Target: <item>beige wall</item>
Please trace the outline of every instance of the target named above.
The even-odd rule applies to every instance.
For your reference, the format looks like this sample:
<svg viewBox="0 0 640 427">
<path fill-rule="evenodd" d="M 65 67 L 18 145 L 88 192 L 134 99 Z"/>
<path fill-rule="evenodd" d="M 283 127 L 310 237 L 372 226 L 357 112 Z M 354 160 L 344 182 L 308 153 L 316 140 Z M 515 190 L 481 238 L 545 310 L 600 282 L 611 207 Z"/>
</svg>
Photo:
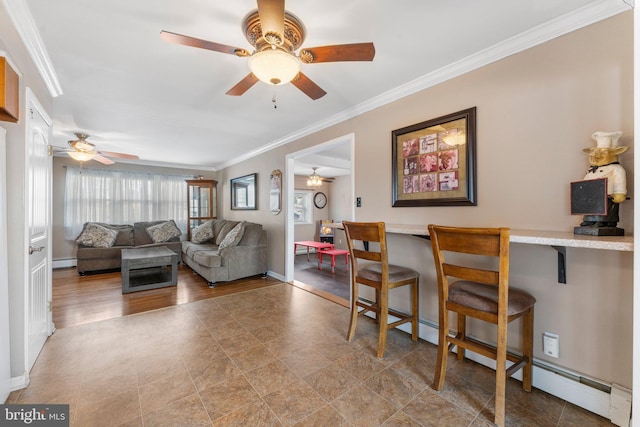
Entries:
<svg viewBox="0 0 640 427">
<path fill-rule="evenodd" d="M 66 174 L 66 166 L 78 167 L 78 163 L 70 158 L 66 157 L 54 157 L 53 164 L 53 192 L 52 221 L 53 225 L 52 236 L 52 256 L 53 260 L 60 260 L 64 259 L 75 258 L 75 246 L 74 241 L 69 241 L 64 239 L 64 194 Z M 217 179 L 217 173 L 210 171 L 171 168 L 137 165 L 122 163 L 117 163 L 113 165 L 107 166 L 102 165 L 96 162 L 91 162 L 83 167 L 141 172 L 150 173 L 159 173 L 175 175 L 191 175 L 196 176 L 201 175 L 206 179 Z"/>
<path fill-rule="evenodd" d="M 571 231 L 581 220 L 569 214 L 569 182 L 582 179 L 589 163 L 581 149 L 595 145 L 589 135 L 598 130 L 623 130 L 622 144 L 632 146 L 620 159 L 627 172 L 630 199 L 621 206 L 621 227 L 631 234 L 634 214 L 633 176 L 633 12 L 626 12 L 410 96 L 221 171 L 219 177 L 222 184 L 222 217 L 262 222 L 269 233 L 269 269 L 277 274 L 285 275 L 285 213 L 275 216 L 268 212 L 268 192 L 260 191 L 259 210 L 250 212 L 228 211 L 228 178 L 258 171 L 260 186 L 267 188 L 270 171 L 277 168 L 285 172 L 285 155 L 351 133 L 355 133 L 355 195 L 362 197 L 362 208 L 356 208 L 356 219 L 415 224 L 437 223 L 467 226 L 507 226 L 513 228 Z M 632 253 L 567 248 L 568 285 L 557 284 L 555 249 L 543 246 L 513 244 L 512 249 L 511 278 L 513 284 L 531 291 L 537 298 L 535 328 L 535 357 L 601 380 L 631 386 Z M 477 163 L 478 205 L 473 207 L 427 207 L 391 208 L 391 131 L 473 106 L 477 107 Z M 413 267 L 421 272 L 421 318 L 433 321 L 437 319 L 435 276 L 429 242 L 415 237 L 392 235 L 389 240 L 393 251 L 392 261 Z M 560 359 L 547 358 L 541 351 L 542 334 L 546 330 L 560 335 Z M 470 330 L 478 337 L 490 339 L 490 329 L 479 328 L 474 324 Z M 399 291 L 391 300 L 397 306 L 406 305 L 406 296 Z M 515 327 L 509 335 L 517 347 L 518 335 Z"/>
</svg>

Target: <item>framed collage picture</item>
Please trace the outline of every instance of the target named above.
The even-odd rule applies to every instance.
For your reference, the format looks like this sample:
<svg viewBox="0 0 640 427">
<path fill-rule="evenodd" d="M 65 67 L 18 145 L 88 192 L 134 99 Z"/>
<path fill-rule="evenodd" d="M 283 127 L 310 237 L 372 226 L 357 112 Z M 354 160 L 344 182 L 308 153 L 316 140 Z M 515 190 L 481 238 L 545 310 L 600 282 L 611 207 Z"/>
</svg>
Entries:
<svg viewBox="0 0 640 427">
<path fill-rule="evenodd" d="M 427 206 L 477 206 L 476 193 L 476 106 L 465 110 L 392 131 L 392 207 Z"/>
</svg>

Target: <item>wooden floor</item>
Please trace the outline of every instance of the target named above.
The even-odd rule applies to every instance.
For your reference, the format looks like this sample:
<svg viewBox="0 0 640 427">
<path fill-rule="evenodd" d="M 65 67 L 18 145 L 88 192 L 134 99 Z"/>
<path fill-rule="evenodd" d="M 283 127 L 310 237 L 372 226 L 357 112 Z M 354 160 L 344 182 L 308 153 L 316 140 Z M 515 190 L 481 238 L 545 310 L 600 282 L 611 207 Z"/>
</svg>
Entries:
<svg viewBox="0 0 640 427">
<path fill-rule="evenodd" d="M 76 268 L 57 269 L 53 271 L 52 282 L 52 318 L 57 329 L 94 322 L 186 303 L 274 285 L 282 282 L 274 278 L 258 276 L 217 284 L 215 288 L 209 288 L 207 282 L 185 265 L 179 265 L 178 284 L 170 287 L 122 294 L 121 272 L 113 272 L 82 276 L 78 275 Z"/>
</svg>

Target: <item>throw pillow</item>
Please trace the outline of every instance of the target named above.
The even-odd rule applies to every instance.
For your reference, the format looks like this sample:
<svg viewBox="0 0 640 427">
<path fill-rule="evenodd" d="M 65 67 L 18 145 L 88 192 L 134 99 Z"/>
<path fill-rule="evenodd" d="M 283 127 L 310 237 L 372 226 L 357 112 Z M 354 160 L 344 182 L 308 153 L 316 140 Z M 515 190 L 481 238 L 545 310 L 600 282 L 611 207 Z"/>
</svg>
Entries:
<svg viewBox="0 0 640 427">
<path fill-rule="evenodd" d="M 165 222 L 148 227 L 146 230 L 149 236 L 150 236 L 154 243 L 159 243 L 166 242 L 172 239 L 181 235 L 181 231 L 177 227 L 173 220 Z"/>
<path fill-rule="evenodd" d="M 231 231 L 229 231 L 220 244 L 218 250 L 220 251 L 224 248 L 237 245 L 243 237 L 245 228 L 245 223 L 246 222 L 242 221 L 235 226 Z"/>
<path fill-rule="evenodd" d="M 85 246 L 94 247 L 111 247 L 115 242 L 118 232 L 114 230 L 95 223 L 87 223 L 81 233 L 76 240 L 77 243 Z"/>
<path fill-rule="evenodd" d="M 191 232 L 191 242 L 199 244 L 204 243 L 214 238 L 213 225 L 213 221 L 208 221 L 194 228 Z"/>
</svg>

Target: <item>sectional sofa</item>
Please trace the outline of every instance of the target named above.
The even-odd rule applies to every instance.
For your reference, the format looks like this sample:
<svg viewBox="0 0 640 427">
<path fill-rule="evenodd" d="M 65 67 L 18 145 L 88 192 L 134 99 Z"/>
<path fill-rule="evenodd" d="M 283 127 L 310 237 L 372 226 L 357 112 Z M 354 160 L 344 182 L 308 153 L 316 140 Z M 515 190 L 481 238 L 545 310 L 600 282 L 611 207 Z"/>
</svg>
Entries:
<svg viewBox="0 0 640 427">
<path fill-rule="evenodd" d="M 241 278 L 257 275 L 267 275 L 267 235 L 261 224 L 243 221 L 239 222 L 221 219 L 208 221 L 193 230 L 191 241 L 182 241 L 182 261 L 197 273 L 208 281 L 210 287 L 214 287 L 217 282 L 231 281 Z"/>
</svg>

